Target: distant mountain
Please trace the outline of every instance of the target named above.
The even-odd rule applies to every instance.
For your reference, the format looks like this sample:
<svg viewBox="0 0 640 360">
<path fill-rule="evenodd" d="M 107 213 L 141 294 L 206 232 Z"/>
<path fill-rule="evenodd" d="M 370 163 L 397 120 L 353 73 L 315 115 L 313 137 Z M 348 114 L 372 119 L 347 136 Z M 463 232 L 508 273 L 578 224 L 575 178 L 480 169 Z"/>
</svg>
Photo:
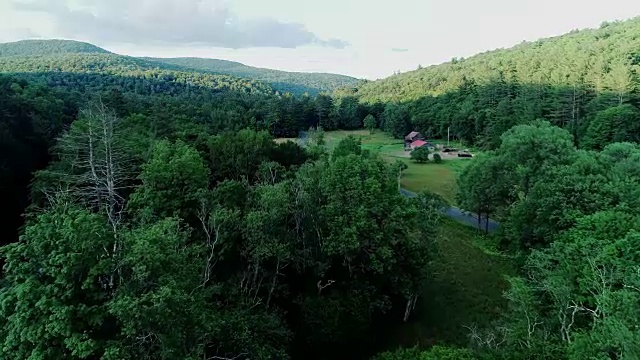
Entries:
<svg viewBox="0 0 640 360">
<path fill-rule="evenodd" d="M 0 72 L 16 75 L 27 80 L 43 83 L 50 87 L 78 90 L 88 93 L 109 88 L 116 88 L 122 91 L 140 94 L 153 94 L 184 95 L 196 92 L 203 94 L 207 92 L 214 93 L 229 91 L 248 93 L 273 94 L 273 90 L 269 85 L 257 80 L 240 78 L 233 76 L 196 70 L 134 57 L 115 54 L 90 44 L 73 41 L 59 40 L 45 40 L 43 41 L 23 41 L 12 43 L 0 44 Z"/>
<path fill-rule="evenodd" d="M 262 68 L 252 67 L 236 62 L 216 59 L 194 58 L 144 58 L 146 59 L 196 70 L 202 70 L 215 73 L 235 76 L 263 81 L 269 83 L 273 88 L 282 92 L 290 92 L 296 94 L 301 94 L 306 92 L 312 95 L 315 95 L 321 92 L 329 92 L 344 86 L 354 86 L 359 83 L 359 79 L 343 75 L 324 73 L 313 73 L 291 72 Z"/>
<path fill-rule="evenodd" d="M 108 67 L 114 65 L 120 69 L 124 67 L 131 69 L 147 69 L 151 68 L 192 73 L 203 73 L 232 76 L 267 83 L 274 89 L 282 93 L 288 92 L 298 95 L 306 93 L 316 95 L 322 92 L 330 92 L 340 87 L 356 86 L 360 80 L 348 76 L 325 73 L 312 73 L 290 72 L 248 66 L 237 62 L 215 59 L 191 58 L 136 58 L 118 55 L 91 44 L 77 41 L 65 40 L 24 40 L 16 42 L 0 44 L 0 57 L 24 57 L 19 68 L 30 71 L 74 68 L 74 71 L 103 71 L 105 63 Z M 7 68 L 5 59 L 2 71 L 12 71 Z M 83 54 L 83 59 L 78 61 L 78 54 Z M 95 55 L 91 59 L 85 55 Z M 12 63 L 16 64 L 16 59 L 12 59 Z"/>
<path fill-rule="evenodd" d="M 0 43 L 0 56 L 23 56 L 46 55 L 80 53 L 88 53 L 109 54 L 110 52 L 94 45 L 83 42 L 67 40 L 23 40 L 21 41 L 6 43 Z"/>
</svg>

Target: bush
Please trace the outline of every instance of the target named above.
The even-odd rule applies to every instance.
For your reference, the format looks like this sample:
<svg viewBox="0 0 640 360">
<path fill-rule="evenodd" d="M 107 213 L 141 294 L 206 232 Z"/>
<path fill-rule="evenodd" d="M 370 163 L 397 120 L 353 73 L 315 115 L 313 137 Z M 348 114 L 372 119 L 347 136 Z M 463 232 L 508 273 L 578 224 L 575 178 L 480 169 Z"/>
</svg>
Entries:
<svg viewBox="0 0 640 360">
<path fill-rule="evenodd" d="M 442 163 L 442 158 L 440 154 L 436 153 L 433 156 L 433 158 L 434 162 L 440 164 L 438 163 Z"/>
<path fill-rule="evenodd" d="M 417 148 L 411 152 L 411 159 L 419 163 L 424 163 L 429 161 L 429 150 L 426 146 L 422 146 L 422 147 Z"/>
</svg>

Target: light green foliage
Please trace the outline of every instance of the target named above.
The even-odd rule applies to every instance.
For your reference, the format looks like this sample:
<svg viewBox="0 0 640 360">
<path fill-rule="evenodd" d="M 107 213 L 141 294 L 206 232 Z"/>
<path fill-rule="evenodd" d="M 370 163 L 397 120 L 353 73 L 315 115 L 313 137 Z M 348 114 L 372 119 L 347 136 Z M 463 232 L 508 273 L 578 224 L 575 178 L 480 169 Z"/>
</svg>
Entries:
<svg viewBox="0 0 640 360">
<path fill-rule="evenodd" d="M 106 345 L 106 340 L 98 335 L 109 322 L 108 307 L 108 293 L 114 290 L 111 252 L 114 239 L 105 218 L 67 203 L 64 198 L 53 208 L 39 215 L 27 226 L 20 242 L 5 246 L 2 251 L 5 258 L 4 277 L 5 285 L 0 292 L 2 327 L 2 346 L 0 350 L 0 357 L 8 359 L 48 359 L 52 358 L 79 359 L 99 356 Z"/>
<path fill-rule="evenodd" d="M 197 258 L 196 249 L 187 245 L 188 233 L 181 229 L 177 220 L 167 219 L 154 224 L 137 229 L 125 235 L 123 242 L 124 255 L 120 264 L 120 271 L 127 275 L 113 299 L 108 306 L 109 312 L 117 321 L 120 327 L 118 337 L 122 341 L 107 347 L 108 359 L 126 359 L 149 358 L 161 359 L 194 358 L 204 351 L 203 344 L 198 342 L 199 338 L 204 337 L 207 331 L 205 319 L 207 315 L 204 295 L 199 287 L 201 281 L 200 264 L 192 260 Z"/>
<path fill-rule="evenodd" d="M 542 175 L 547 168 L 558 165 L 567 164 L 571 162 L 576 151 L 571 136 L 567 131 L 551 125 L 546 122 L 537 122 L 532 125 L 523 125 L 514 127 L 501 136 L 502 142 L 498 151 L 507 166 L 511 166 L 517 176 L 516 191 L 519 196 L 527 196 L 537 177 Z"/>
<path fill-rule="evenodd" d="M 560 232 L 573 226 L 578 218 L 611 206 L 615 198 L 615 189 L 607 185 L 607 164 L 602 164 L 600 159 L 597 155 L 580 151 L 573 164 L 554 167 L 544 173 L 531 189 L 529 196 L 516 202 L 511 209 L 507 229 L 514 237 L 521 237 L 527 246 L 550 243 L 553 238 Z"/>
<path fill-rule="evenodd" d="M 491 356 L 508 359 L 543 358 L 561 359 L 636 358 L 640 353 L 640 337 L 637 330 L 639 256 L 634 244 L 639 240 L 637 232 L 640 220 L 636 204 L 640 179 L 638 146 L 630 143 L 610 144 L 600 153 L 577 151 L 570 145 L 568 135 L 543 126 L 536 129 L 519 127 L 505 134 L 500 152 L 487 154 L 468 167 L 461 179 L 461 200 L 477 199 L 497 207 L 504 220 L 506 237 L 528 250 L 522 277 L 510 278 L 510 290 L 505 294 L 510 306 L 502 322 L 491 328 L 474 329 L 472 336 L 477 347 Z M 522 147 L 528 151 L 519 152 L 511 159 L 502 150 L 506 142 L 511 149 Z M 494 199 L 488 197 L 494 188 L 510 190 Z M 489 178 L 501 180 L 492 184 Z M 476 179 L 481 186 L 477 186 L 471 179 Z M 507 172 L 491 173 L 495 170 Z"/>
<path fill-rule="evenodd" d="M 335 159 L 345 156 L 353 154 L 354 155 L 360 155 L 362 151 L 361 147 L 361 143 L 360 139 L 357 139 L 353 136 L 348 136 L 341 140 L 336 146 L 333 151 L 332 157 Z"/>
<path fill-rule="evenodd" d="M 566 347 L 570 359 L 599 358 L 615 352 L 621 358 L 633 358 L 639 356 L 640 338 L 636 328 L 639 294 L 637 289 L 639 256 L 633 245 L 640 239 L 634 229 L 640 224 L 640 218 L 613 211 L 608 211 L 581 218 L 575 227 L 559 236 L 548 249 L 532 252 L 527 261 L 527 279 L 512 279 L 512 287 L 508 294 L 514 313 L 510 314 L 508 323 L 510 346 L 534 355 L 554 342 L 556 347 Z M 533 323 L 538 323 L 535 330 L 531 331 Z"/>
<path fill-rule="evenodd" d="M 377 124 L 376 120 L 374 116 L 370 114 L 368 114 L 364 119 L 363 124 L 364 122 L 364 128 L 368 130 L 371 133 L 369 134 L 373 134 L 375 130 Z"/>
<path fill-rule="evenodd" d="M 422 146 L 417 148 L 412 151 L 411 150 L 411 155 L 410 155 L 412 160 L 418 163 L 425 163 L 429 161 L 429 150 L 426 146 Z"/>
</svg>

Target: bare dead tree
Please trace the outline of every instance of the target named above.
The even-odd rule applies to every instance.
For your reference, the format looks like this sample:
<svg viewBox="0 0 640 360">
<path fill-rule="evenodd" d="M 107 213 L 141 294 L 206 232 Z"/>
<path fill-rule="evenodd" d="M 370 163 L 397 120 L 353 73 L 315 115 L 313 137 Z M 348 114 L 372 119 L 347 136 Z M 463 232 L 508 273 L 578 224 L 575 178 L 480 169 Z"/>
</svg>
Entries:
<svg viewBox="0 0 640 360">
<path fill-rule="evenodd" d="M 99 100 L 80 112 L 79 120 L 72 127 L 59 141 L 59 149 L 61 158 L 68 161 L 72 168 L 72 174 L 59 174 L 69 186 L 69 191 L 81 199 L 83 203 L 97 211 L 105 214 L 112 229 L 114 239 L 111 248 L 106 251 L 116 265 L 121 246 L 119 235 L 122 224 L 125 201 L 121 193 L 132 176 L 128 172 L 126 166 L 128 161 L 121 138 L 118 118 Z M 118 266 L 115 265 L 107 283 L 111 289 L 115 286 L 116 275 L 119 271 Z"/>
</svg>

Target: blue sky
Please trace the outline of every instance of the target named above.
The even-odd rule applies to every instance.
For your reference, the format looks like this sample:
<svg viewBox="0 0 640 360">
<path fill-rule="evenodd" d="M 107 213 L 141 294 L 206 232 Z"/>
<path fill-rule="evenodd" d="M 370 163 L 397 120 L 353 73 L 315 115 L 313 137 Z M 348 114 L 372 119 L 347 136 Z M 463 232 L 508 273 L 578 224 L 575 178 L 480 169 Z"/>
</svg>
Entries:
<svg viewBox="0 0 640 360">
<path fill-rule="evenodd" d="M 570 0 L 487 0 L 483 1 L 385 0 L 118 0 L 0 0 L 0 41 L 11 41 L 26 38 L 64 38 L 88 41 L 115 52 L 138 56 L 195 56 L 236 60 L 250 65 L 294 71 L 332 72 L 373 79 L 387 76 L 398 70 L 405 71 L 450 60 L 454 57 L 468 56 L 487 50 L 514 45 L 522 41 L 557 35 L 579 28 L 597 27 L 601 22 L 640 16 L 640 2 L 629 0 L 586 1 Z"/>
</svg>

